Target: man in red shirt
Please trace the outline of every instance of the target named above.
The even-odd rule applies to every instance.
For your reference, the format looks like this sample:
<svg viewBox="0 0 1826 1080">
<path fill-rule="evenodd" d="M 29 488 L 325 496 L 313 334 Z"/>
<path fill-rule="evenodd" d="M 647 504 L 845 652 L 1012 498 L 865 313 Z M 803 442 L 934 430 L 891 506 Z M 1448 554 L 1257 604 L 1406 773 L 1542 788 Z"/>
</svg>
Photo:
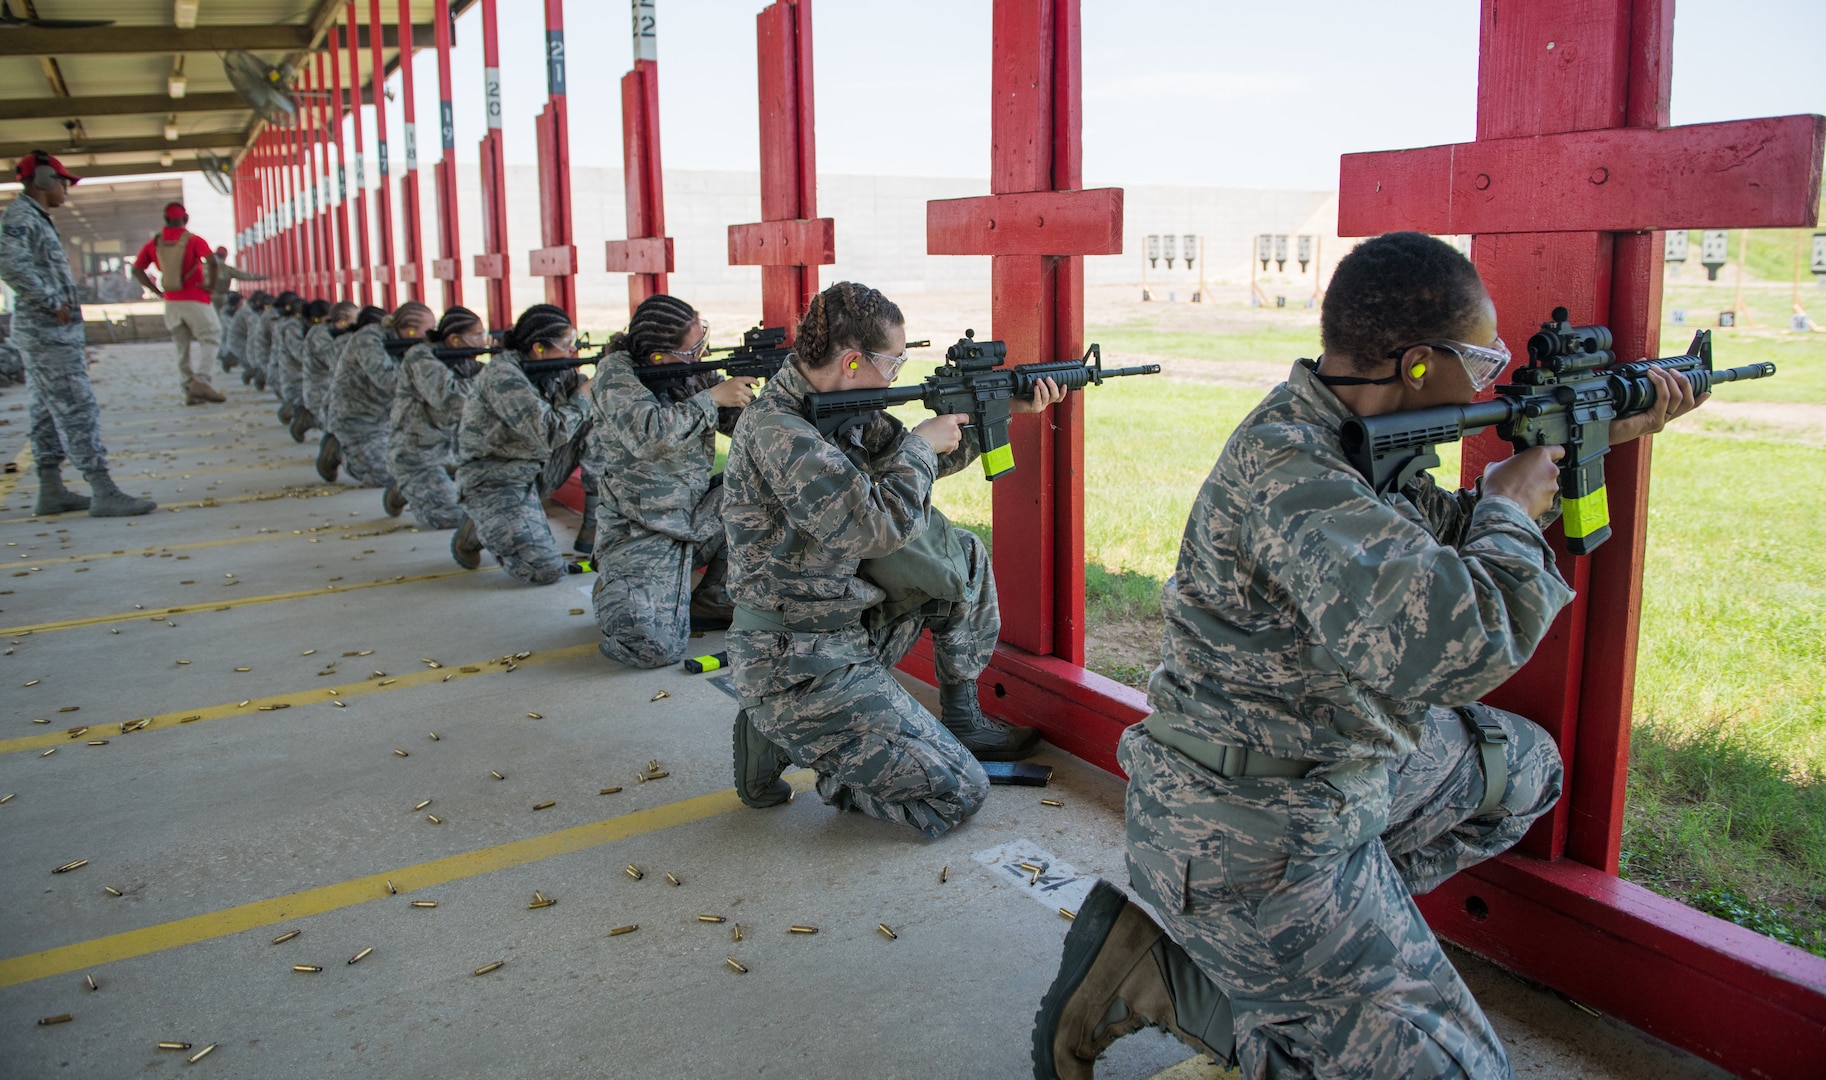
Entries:
<svg viewBox="0 0 1826 1080">
<path fill-rule="evenodd" d="M 207 242 L 187 231 L 188 214 L 182 203 L 173 202 L 165 208 L 165 228 L 143 246 L 133 264 L 132 275 L 145 287 L 164 299 L 164 322 L 174 339 L 186 405 L 226 400 L 209 382 L 220 340 L 220 322 L 210 301 L 216 270 L 215 257 Z M 192 339 L 201 346 L 200 366 L 193 369 L 189 356 Z M 159 284 L 154 286 L 145 269 L 156 261 L 160 274 Z"/>
</svg>

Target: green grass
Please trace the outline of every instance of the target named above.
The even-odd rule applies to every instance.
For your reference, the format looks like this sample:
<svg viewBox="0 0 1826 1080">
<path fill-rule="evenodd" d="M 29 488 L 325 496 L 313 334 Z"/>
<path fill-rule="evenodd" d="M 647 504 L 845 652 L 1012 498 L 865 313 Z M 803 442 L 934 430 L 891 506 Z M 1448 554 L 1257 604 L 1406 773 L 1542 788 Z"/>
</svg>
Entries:
<svg viewBox="0 0 1826 1080">
<path fill-rule="evenodd" d="M 1826 955 L 1826 502 L 1814 477 L 1826 475 L 1826 448 L 1786 439 L 1781 430 L 1749 419 L 1722 423 L 1700 414 L 1656 439 L 1625 843 L 1625 876 L 1731 920 Z M 1086 452 L 1088 625 L 1094 639 L 1101 630 L 1157 634 L 1159 586 L 1172 569 L 1191 502 L 1236 422 L 1260 399 L 1260 391 L 1150 378 L 1110 383 L 1089 393 Z M 1720 399 L 1826 403 L 1826 336 L 1726 331 L 1716 345 L 1720 365 L 1773 359 L 1782 369 L 1777 379 L 1724 387 Z M 1278 325 L 1234 336 L 1167 332 L 1130 325 L 1092 333 L 1107 349 L 1223 360 L 1288 360 L 1317 346 L 1309 332 Z M 990 485 L 969 470 L 939 483 L 934 499 L 955 521 L 990 535 Z M 1133 658 L 1129 658 L 1102 662 L 1101 673 L 1136 684 L 1146 677 Z M 1453 447 L 1443 447 L 1442 483 L 1455 480 L 1459 464 Z M 1666 353 L 1685 346 L 1681 329 L 1668 327 Z"/>
</svg>

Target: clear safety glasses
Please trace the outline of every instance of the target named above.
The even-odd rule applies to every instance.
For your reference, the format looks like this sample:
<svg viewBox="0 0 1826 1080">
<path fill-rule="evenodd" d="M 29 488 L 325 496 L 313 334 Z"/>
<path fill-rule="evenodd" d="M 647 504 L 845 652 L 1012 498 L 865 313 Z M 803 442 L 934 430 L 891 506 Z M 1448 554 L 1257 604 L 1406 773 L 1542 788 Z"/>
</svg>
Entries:
<svg viewBox="0 0 1826 1080">
<path fill-rule="evenodd" d="M 1482 391 L 1493 385 L 1510 364 L 1513 355 L 1499 336 L 1490 347 L 1449 340 L 1432 340 L 1416 342 L 1397 349 L 1388 354 L 1388 359 L 1400 359 L 1408 349 L 1423 345 L 1452 353 L 1459 358 L 1475 390 Z"/>
<path fill-rule="evenodd" d="M 877 369 L 890 384 L 894 382 L 907 360 L 907 356 L 904 352 L 896 356 L 872 352 L 867 350 L 862 350 L 870 359 Z"/>
</svg>

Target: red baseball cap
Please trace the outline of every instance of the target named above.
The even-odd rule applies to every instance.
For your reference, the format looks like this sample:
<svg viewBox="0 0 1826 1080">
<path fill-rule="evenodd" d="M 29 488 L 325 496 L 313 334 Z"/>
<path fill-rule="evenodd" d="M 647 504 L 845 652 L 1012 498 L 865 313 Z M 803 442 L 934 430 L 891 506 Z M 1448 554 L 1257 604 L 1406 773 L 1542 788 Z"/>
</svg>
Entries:
<svg viewBox="0 0 1826 1080">
<path fill-rule="evenodd" d="M 184 205 L 180 202 L 173 202 L 166 205 L 164 209 L 164 216 L 168 219 L 187 217 L 187 211 Z"/>
<path fill-rule="evenodd" d="M 59 159 L 42 151 L 35 151 L 19 159 L 16 168 L 16 174 L 21 181 L 29 181 L 38 166 L 40 154 L 58 176 L 72 184 L 79 182 L 80 178 L 70 173 Z"/>
</svg>

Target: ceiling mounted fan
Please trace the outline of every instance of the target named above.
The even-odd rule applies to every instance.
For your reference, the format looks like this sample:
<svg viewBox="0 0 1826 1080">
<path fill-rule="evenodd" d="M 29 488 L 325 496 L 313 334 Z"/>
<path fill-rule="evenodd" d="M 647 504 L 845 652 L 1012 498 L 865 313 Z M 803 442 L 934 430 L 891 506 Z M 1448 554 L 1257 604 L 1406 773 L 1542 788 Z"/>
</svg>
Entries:
<svg viewBox="0 0 1826 1080">
<path fill-rule="evenodd" d="M 289 63 L 272 65 L 245 51 L 235 50 L 222 56 L 225 72 L 238 95 L 267 123 L 279 126 L 291 126 L 296 122 L 298 111 L 297 98 L 291 87 L 296 71 Z"/>
<path fill-rule="evenodd" d="M 201 166 L 204 177 L 213 189 L 223 196 L 230 196 L 233 192 L 233 164 L 226 158 L 209 150 L 200 150 L 195 157 Z"/>
</svg>

